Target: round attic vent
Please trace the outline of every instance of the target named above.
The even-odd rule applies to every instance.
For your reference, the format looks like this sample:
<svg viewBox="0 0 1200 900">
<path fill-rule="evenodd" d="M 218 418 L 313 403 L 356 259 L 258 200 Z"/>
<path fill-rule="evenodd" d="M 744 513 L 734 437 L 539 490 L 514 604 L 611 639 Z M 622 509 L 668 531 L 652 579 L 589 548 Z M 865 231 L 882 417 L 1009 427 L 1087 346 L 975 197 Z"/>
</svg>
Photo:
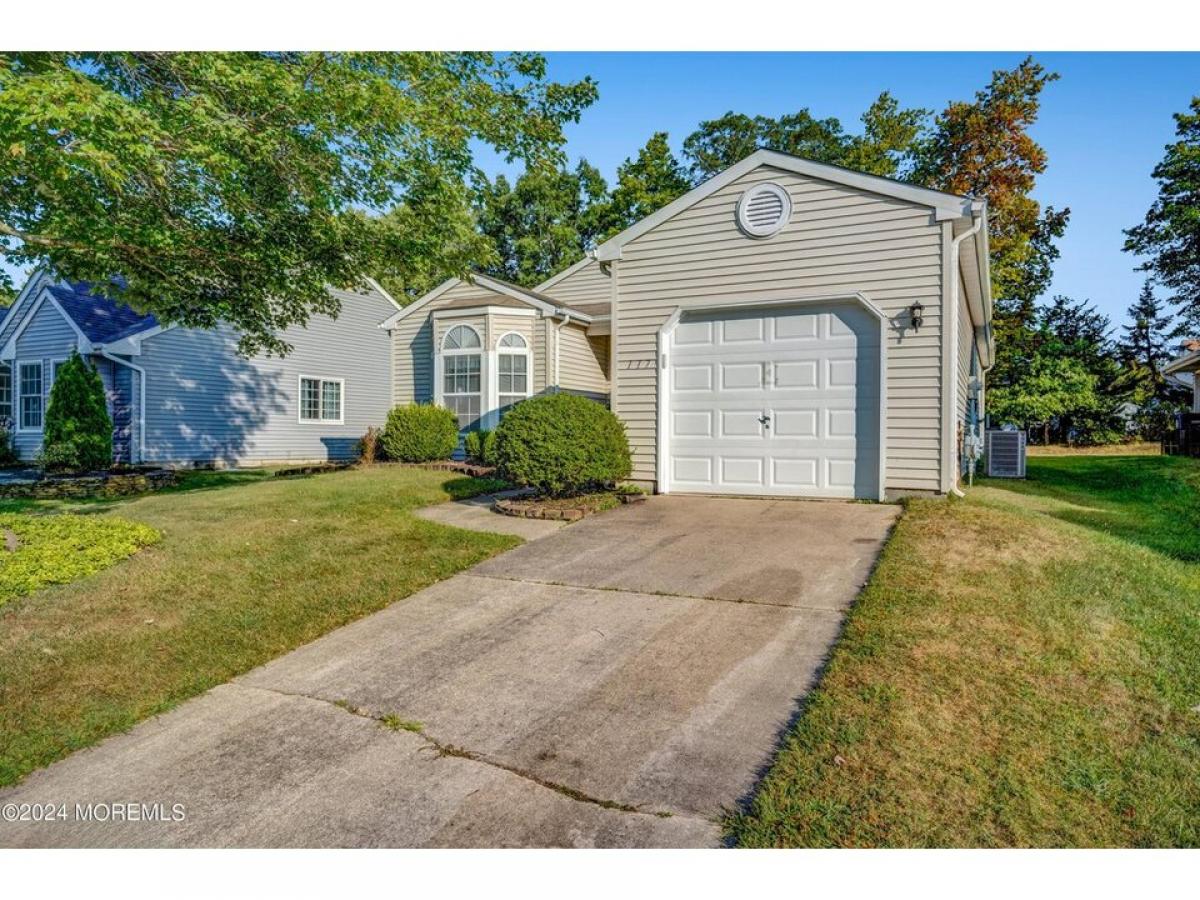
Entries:
<svg viewBox="0 0 1200 900">
<path fill-rule="evenodd" d="M 753 237 L 768 237 L 780 231 L 789 221 L 792 210 L 791 198 L 785 189 L 774 183 L 763 183 L 750 188 L 741 196 L 736 209 L 737 222 L 742 231 Z"/>
</svg>

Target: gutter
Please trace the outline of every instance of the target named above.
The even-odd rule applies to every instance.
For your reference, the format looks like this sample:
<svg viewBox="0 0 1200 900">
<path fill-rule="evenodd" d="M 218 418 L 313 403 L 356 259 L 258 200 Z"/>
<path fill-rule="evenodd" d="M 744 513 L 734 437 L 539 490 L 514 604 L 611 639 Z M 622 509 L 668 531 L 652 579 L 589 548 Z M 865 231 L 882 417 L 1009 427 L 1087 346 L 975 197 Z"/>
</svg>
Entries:
<svg viewBox="0 0 1200 900">
<path fill-rule="evenodd" d="M 113 355 L 106 350 L 103 345 L 96 345 L 92 350 L 102 357 L 130 369 L 138 374 L 139 378 L 138 442 L 138 463 L 145 463 L 145 420 L 146 398 L 146 376 L 145 369 L 129 361 Z"/>
<path fill-rule="evenodd" d="M 567 312 L 562 313 L 563 318 L 562 322 L 556 326 L 555 331 L 554 368 L 555 390 L 556 393 L 561 391 L 560 362 L 561 329 L 571 322 L 571 313 Z"/>
<path fill-rule="evenodd" d="M 947 317 L 951 326 L 949 335 L 951 350 L 950 357 L 953 365 L 958 366 L 958 332 L 957 319 L 959 307 L 961 278 L 959 270 L 959 255 L 961 242 L 979 233 L 984 223 L 983 215 L 973 218 L 974 224 L 970 229 L 952 240 L 951 249 L 951 272 L 952 276 L 951 295 L 951 309 Z M 956 416 L 958 383 L 956 372 L 955 377 L 950 379 L 948 410 L 951 416 Z M 960 498 L 966 495 L 957 487 L 958 479 L 957 462 L 955 459 L 955 470 L 949 492 Z M 955 433 L 952 429 L 952 439 Z"/>
</svg>

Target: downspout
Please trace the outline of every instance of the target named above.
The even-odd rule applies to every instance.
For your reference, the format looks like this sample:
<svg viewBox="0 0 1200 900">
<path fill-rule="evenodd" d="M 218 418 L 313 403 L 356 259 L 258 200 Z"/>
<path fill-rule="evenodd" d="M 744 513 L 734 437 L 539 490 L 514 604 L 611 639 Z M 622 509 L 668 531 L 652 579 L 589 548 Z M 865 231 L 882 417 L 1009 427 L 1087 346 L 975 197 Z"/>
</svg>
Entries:
<svg viewBox="0 0 1200 900">
<path fill-rule="evenodd" d="M 555 393 L 561 392 L 560 363 L 560 357 L 561 331 L 571 320 L 571 314 L 568 312 L 564 312 L 562 322 L 555 329 L 554 367 Z"/>
<path fill-rule="evenodd" d="M 952 300 L 952 308 L 949 312 L 953 326 L 949 335 L 951 343 L 951 360 L 956 368 L 958 364 L 958 336 L 957 317 L 959 308 L 960 290 L 959 254 L 960 244 L 966 239 L 979 233 L 983 224 L 983 216 L 974 219 L 973 227 L 952 240 L 951 248 Z M 955 377 L 950 380 L 949 409 L 952 415 L 957 416 L 957 369 L 955 369 Z M 957 458 L 955 459 L 955 469 L 950 491 L 954 496 L 962 498 L 966 495 L 958 488 Z M 957 434 L 955 429 L 951 434 Z"/>
<path fill-rule="evenodd" d="M 138 458 L 137 462 L 141 463 L 145 462 L 145 420 L 146 374 L 143 368 L 129 361 L 110 354 L 101 344 L 92 348 L 100 356 L 113 362 L 126 367 L 138 373 L 139 379 L 138 441 Z"/>
</svg>

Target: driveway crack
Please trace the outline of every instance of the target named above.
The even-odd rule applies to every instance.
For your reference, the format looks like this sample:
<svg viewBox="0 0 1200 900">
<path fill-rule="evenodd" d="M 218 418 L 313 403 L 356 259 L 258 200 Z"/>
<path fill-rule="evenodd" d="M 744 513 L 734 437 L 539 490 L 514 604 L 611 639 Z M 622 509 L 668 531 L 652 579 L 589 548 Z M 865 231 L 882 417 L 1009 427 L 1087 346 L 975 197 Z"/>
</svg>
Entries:
<svg viewBox="0 0 1200 900">
<path fill-rule="evenodd" d="M 593 796 L 570 786 L 544 778 L 524 768 L 491 758 L 483 754 L 437 739 L 426 731 L 423 723 L 405 719 L 394 713 L 380 714 L 364 707 L 358 707 L 345 700 L 331 700 L 318 696 L 253 685 L 238 684 L 238 686 L 316 702 L 332 706 L 352 715 L 371 720 L 392 731 L 406 731 L 418 737 L 440 757 L 454 757 L 464 759 L 504 771 L 578 802 L 595 805 L 605 809 L 664 818 L 676 817 L 680 814 L 662 810 L 654 810 Z"/>
</svg>

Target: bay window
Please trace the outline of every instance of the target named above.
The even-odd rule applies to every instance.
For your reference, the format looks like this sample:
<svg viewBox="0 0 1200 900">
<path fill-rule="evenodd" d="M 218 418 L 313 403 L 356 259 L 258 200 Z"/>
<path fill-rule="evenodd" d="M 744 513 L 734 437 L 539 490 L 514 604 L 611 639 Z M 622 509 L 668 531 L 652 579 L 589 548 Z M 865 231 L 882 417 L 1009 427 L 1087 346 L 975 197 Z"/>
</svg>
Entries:
<svg viewBox="0 0 1200 900">
<path fill-rule="evenodd" d="M 441 389 L 443 405 L 455 413 L 460 431 L 472 430 L 477 427 L 482 411 L 482 345 L 478 333 L 468 325 L 458 325 L 448 331 L 442 343 L 441 356 L 442 380 Z"/>
</svg>

